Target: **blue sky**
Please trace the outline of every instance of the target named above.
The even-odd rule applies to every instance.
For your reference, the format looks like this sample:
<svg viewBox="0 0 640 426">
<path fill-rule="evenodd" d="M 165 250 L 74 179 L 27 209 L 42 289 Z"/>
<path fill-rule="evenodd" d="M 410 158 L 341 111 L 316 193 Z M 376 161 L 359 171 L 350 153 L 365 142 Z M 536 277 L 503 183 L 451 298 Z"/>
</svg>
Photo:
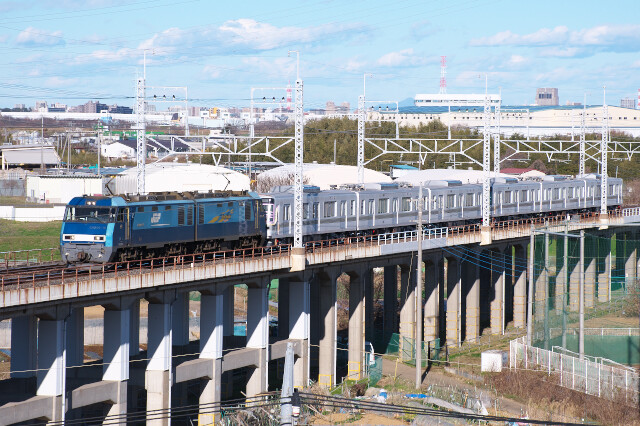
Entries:
<svg viewBox="0 0 640 426">
<path fill-rule="evenodd" d="M 325 101 L 350 102 L 354 108 L 363 88 L 363 73 L 372 73 L 367 79 L 367 99 L 402 100 L 420 93 L 438 93 L 441 55 L 446 55 L 448 93 L 484 93 L 484 74 L 488 75 L 489 91 L 501 90 L 505 105 L 532 104 L 536 87 L 559 87 L 560 102 L 581 101 L 586 91 L 589 104 L 602 104 L 602 86 L 607 86 L 607 104 L 618 105 L 621 97 L 636 97 L 640 82 L 640 4 L 636 1 L 547 1 L 521 2 L 502 0 L 429 1 L 425 0 L 371 1 L 300 0 L 296 2 L 181 0 L 57 0 L 4 0 L 0 2 L 0 107 L 23 103 L 32 106 L 36 98 L 73 105 L 100 98 L 103 103 L 133 105 L 136 72 L 142 72 L 143 51 L 147 51 L 147 84 L 151 86 L 187 86 L 192 105 L 212 106 L 247 105 L 252 87 L 280 87 L 294 82 L 296 73 L 295 59 L 286 56 L 289 49 L 301 52 L 301 73 L 305 87 L 305 108 L 323 107 Z"/>
</svg>

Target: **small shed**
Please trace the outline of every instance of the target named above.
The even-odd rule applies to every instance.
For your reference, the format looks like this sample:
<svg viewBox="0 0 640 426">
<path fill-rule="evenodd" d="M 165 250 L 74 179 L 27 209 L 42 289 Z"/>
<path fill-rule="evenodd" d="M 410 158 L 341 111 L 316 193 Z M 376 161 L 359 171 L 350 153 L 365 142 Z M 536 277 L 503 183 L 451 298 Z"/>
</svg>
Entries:
<svg viewBox="0 0 640 426">
<path fill-rule="evenodd" d="M 396 179 L 401 177 L 405 175 L 407 172 L 411 171 L 418 170 L 416 167 L 408 165 L 404 165 L 400 164 L 401 165 L 391 165 L 390 168 L 390 175 L 392 179 Z"/>
<path fill-rule="evenodd" d="M 60 159 L 54 147 L 45 145 L 0 145 L 0 162 L 2 170 L 16 167 L 20 167 L 26 169 L 40 168 L 43 164 L 46 167 L 54 167 L 60 165 Z"/>
</svg>

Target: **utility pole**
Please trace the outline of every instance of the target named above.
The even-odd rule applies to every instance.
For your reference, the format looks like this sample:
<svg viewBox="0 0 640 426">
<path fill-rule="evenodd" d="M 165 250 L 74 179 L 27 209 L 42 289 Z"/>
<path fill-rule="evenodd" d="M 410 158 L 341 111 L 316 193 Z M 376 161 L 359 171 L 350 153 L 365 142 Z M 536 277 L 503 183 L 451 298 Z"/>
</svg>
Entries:
<svg viewBox="0 0 640 426">
<path fill-rule="evenodd" d="M 495 123 L 494 146 L 494 170 L 496 177 L 500 170 L 500 147 L 501 141 L 500 137 L 501 115 L 501 87 L 500 90 L 500 97 L 494 108 Z"/>
<path fill-rule="evenodd" d="M 303 83 L 299 73 L 299 51 L 295 51 L 297 55 L 297 62 L 295 92 L 295 173 L 294 198 L 294 248 L 300 250 L 304 250 L 302 230 L 303 212 L 303 148 L 304 118 L 303 95 Z"/>
<path fill-rule="evenodd" d="M 608 181 L 607 183 L 608 174 L 607 159 L 609 134 L 608 117 L 608 108 L 606 102 L 606 86 L 603 86 L 603 112 L 602 135 L 600 150 L 601 152 L 601 187 L 600 202 L 601 200 L 600 213 L 601 217 L 607 218 L 607 199 Z"/>
<path fill-rule="evenodd" d="M 490 128 L 491 122 L 490 109 L 491 109 L 488 91 L 488 78 L 485 73 L 485 90 L 484 109 L 483 113 L 484 123 L 483 133 L 484 138 L 483 145 L 483 173 L 482 210 L 482 226 L 488 228 L 490 225 L 490 175 L 491 159 L 490 155 L 491 145 L 490 146 L 491 140 Z"/>
<path fill-rule="evenodd" d="M 336 163 L 336 148 L 337 140 L 338 139 L 334 138 L 334 150 L 333 154 L 334 153 L 333 160 L 334 166 Z"/>
<path fill-rule="evenodd" d="M 580 230 L 580 248 L 579 271 L 579 357 L 581 360 L 584 359 L 584 286 L 585 282 L 584 259 L 584 230 Z"/>
<path fill-rule="evenodd" d="M 535 242 L 534 227 L 532 224 L 530 232 L 529 252 L 528 273 L 528 292 L 527 315 L 527 345 L 531 346 L 532 342 L 533 320 L 533 308 L 534 286 L 534 270 Z"/>
<path fill-rule="evenodd" d="M 586 132 L 586 92 L 584 95 L 583 110 L 581 119 L 580 142 L 580 147 L 579 170 L 579 175 L 582 176 L 586 173 L 585 168 L 585 154 Z"/>
<path fill-rule="evenodd" d="M 137 78 L 136 101 L 136 119 L 137 141 L 136 159 L 137 161 L 137 172 L 136 176 L 137 186 L 137 194 L 145 194 L 145 172 L 146 150 L 146 132 L 145 113 L 146 108 L 145 95 L 146 73 L 146 51 L 144 51 L 143 67 L 143 75 Z"/>
<path fill-rule="evenodd" d="M 366 114 L 365 106 L 366 92 L 366 76 L 372 77 L 374 75 L 369 73 L 363 73 L 363 93 L 358 100 L 358 143 L 357 162 L 358 184 L 364 184 L 364 159 L 365 153 L 364 142 L 365 136 Z"/>
<path fill-rule="evenodd" d="M 416 366 L 415 377 L 416 381 L 415 386 L 417 390 L 421 387 L 422 379 L 422 349 L 423 325 L 422 302 L 422 255 L 423 225 L 422 221 L 423 217 L 424 202 L 423 195 L 423 184 L 421 181 L 419 188 L 418 202 L 417 245 L 417 263 L 416 278 L 417 284 L 416 298 L 417 302 L 416 317 L 416 321 L 417 325 L 416 330 Z"/>
</svg>

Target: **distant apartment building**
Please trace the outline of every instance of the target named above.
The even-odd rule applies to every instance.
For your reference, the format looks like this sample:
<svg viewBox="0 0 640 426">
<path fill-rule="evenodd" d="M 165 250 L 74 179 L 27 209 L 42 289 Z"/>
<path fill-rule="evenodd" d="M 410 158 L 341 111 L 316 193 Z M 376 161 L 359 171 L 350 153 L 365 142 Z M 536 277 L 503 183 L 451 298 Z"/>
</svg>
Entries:
<svg viewBox="0 0 640 426">
<path fill-rule="evenodd" d="M 26 105 L 24 104 L 15 104 L 14 107 L 15 110 L 26 110 Z"/>
<path fill-rule="evenodd" d="M 66 112 L 67 110 L 67 106 L 66 104 L 58 103 L 53 103 L 55 104 L 51 104 L 47 109 L 48 112 Z"/>
<path fill-rule="evenodd" d="M 635 109 L 635 99 L 628 97 L 621 99 L 620 103 L 620 107 L 625 108 Z"/>
<path fill-rule="evenodd" d="M 535 104 L 539 106 L 559 106 L 558 88 L 538 88 L 536 91 L 536 99 Z"/>
<path fill-rule="evenodd" d="M 46 112 L 47 110 L 47 102 L 45 101 L 36 101 L 34 111 L 42 112 Z"/>
<path fill-rule="evenodd" d="M 81 106 L 82 108 L 82 112 L 85 113 L 99 113 L 105 110 L 108 111 L 109 108 L 108 105 L 100 103 L 99 101 L 89 101 Z"/>
<path fill-rule="evenodd" d="M 339 106 L 334 103 L 336 102 L 330 101 L 326 101 L 325 111 L 327 115 L 336 114 L 348 114 L 350 111 L 350 103 L 348 102 L 344 102 L 340 105 Z"/>
<path fill-rule="evenodd" d="M 116 114 L 133 114 L 133 109 L 130 107 L 124 106 L 120 106 L 116 104 L 114 105 L 109 106 L 108 111 L 109 109 L 109 113 Z"/>
<path fill-rule="evenodd" d="M 336 112 L 336 106 L 334 102 L 332 101 L 327 101 L 326 103 L 325 110 L 326 114 L 335 114 Z"/>
</svg>

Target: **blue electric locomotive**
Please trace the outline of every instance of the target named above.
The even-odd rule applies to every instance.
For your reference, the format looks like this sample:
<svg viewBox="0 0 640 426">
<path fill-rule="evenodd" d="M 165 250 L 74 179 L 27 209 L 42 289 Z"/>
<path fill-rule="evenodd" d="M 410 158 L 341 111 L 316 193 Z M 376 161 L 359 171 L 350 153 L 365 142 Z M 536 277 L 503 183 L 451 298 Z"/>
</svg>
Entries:
<svg viewBox="0 0 640 426">
<path fill-rule="evenodd" d="M 61 251 L 63 260 L 69 263 L 84 262 L 108 262 L 187 253 L 209 252 L 218 250 L 262 246 L 266 233 L 266 222 L 261 199 L 256 193 L 244 191 L 231 191 L 214 193 L 151 193 L 147 195 L 105 196 L 86 196 L 73 198 L 67 206 L 61 232 Z"/>
</svg>

